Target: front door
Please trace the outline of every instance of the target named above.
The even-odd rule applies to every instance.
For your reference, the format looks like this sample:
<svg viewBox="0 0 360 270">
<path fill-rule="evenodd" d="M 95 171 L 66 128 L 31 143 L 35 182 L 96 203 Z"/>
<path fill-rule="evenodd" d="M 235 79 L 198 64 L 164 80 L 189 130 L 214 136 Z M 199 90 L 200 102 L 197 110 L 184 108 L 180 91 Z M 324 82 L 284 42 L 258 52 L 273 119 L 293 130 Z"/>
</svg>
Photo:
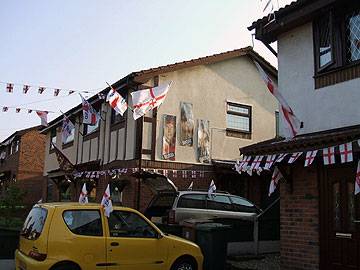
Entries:
<svg viewBox="0 0 360 270">
<path fill-rule="evenodd" d="M 323 269 L 336 270 L 360 270 L 360 239 L 359 235 L 360 229 L 360 194 L 354 196 L 354 184 L 356 171 L 354 167 L 347 167 L 345 168 L 327 168 L 322 183 L 323 190 L 321 195 L 322 203 L 320 214 L 322 222 L 321 227 L 321 264 Z"/>
</svg>

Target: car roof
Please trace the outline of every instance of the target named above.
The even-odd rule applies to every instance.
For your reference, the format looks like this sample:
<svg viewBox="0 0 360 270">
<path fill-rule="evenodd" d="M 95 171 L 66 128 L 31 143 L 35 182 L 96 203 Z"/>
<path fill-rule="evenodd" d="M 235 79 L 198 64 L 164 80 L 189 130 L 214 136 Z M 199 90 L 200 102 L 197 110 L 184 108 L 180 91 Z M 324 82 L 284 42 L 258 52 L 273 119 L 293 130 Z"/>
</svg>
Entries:
<svg viewBox="0 0 360 270">
<path fill-rule="evenodd" d="M 177 191 L 182 195 L 183 194 L 206 194 L 207 196 L 208 192 L 209 191 L 194 190 L 181 190 Z M 212 194 L 219 195 L 231 195 L 231 194 L 227 192 L 223 192 L 219 191 Z"/>
<path fill-rule="evenodd" d="M 50 208 L 73 209 L 99 209 L 103 207 L 98 203 L 90 203 L 82 204 L 75 202 L 53 202 L 51 203 L 39 203 L 34 205 L 34 207 L 39 206 L 39 207 Z M 118 206 L 113 206 L 113 209 L 120 210 L 130 210 L 130 211 L 134 210 L 134 209 L 126 207 Z"/>
</svg>

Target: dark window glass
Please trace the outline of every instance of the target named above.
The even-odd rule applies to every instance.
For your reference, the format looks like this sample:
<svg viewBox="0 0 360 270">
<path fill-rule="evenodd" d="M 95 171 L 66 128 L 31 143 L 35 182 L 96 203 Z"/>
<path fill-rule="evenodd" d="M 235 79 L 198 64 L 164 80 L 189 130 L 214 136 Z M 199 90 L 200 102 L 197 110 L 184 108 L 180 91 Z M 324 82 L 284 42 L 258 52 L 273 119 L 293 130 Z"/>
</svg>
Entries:
<svg viewBox="0 0 360 270">
<path fill-rule="evenodd" d="M 75 234 L 81 235 L 96 236 L 103 236 L 102 228 L 101 217 L 99 210 L 67 210 L 69 211 L 64 211 L 63 216 L 64 221 L 68 228 Z"/>
<path fill-rule="evenodd" d="M 231 202 L 228 196 L 221 195 L 217 195 L 215 196 L 211 196 L 211 197 L 207 199 L 207 207 L 208 209 L 217 210 L 228 211 L 232 211 L 232 207 Z"/>
<path fill-rule="evenodd" d="M 257 211 L 256 207 L 251 203 L 245 199 L 238 197 L 233 196 L 232 195 L 231 200 L 233 204 L 234 211 L 241 212 L 256 213 Z"/>
<path fill-rule="evenodd" d="M 332 47 L 332 30 L 331 17 L 330 13 L 320 19 L 318 23 L 319 30 L 319 44 L 318 53 L 319 57 L 318 62 L 319 60 L 319 69 L 323 68 L 327 66 L 333 62 Z"/>
<path fill-rule="evenodd" d="M 41 234 L 46 220 L 47 214 L 47 210 L 43 208 L 39 207 L 34 207 L 30 212 L 27 217 L 24 223 L 23 227 L 21 231 L 21 236 L 22 236 L 30 240 L 34 240 L 38 238 Z"/>
<path fill-rule="evenodd" d="M 231 103 L 227 103 L 227 128 L 233 130 L 234 130 L 251 133 L 251 107 L 249 106 L 239 104 Z"/>
<path fill-rule="evenodd" d="M 147 223 L 147 221 L 137 214 L 132 212 L 122 211 L 118 211 L 114 210 L 110 215 L 108 221 L 110 233 L 110 236 L 115 237 L 125 237 L 148 238 L 154 238 L 158 235 L 155 229 Z"/>
<path fill-rule="evenodd" d="M 50 141 L 50 145 L 49 149 L 51 150 L 54 149 L 53 143 L 54 144 L 56 145 L 56 129 L 55 127 L 52 131 L 51 129 Z"/>
<path fill-rule="evenodd" d="M 184 195 L 180 197 L 178 204 L 178 207 L 181 208 L 192 208 L 205 209 L 206 207 L 206 195 L 198 194 L 187 194 L 189 195 Z"/>
</svg>

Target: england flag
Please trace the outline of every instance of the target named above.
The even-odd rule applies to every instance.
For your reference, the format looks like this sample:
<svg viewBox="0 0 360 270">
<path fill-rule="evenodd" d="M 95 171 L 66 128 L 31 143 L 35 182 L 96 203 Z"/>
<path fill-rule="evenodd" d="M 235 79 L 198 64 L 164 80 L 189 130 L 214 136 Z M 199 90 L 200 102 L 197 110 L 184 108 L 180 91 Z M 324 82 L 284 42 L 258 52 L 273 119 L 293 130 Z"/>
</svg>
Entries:
<svg viewBox="0 0 360 270">
<path fill-rule="evenodd" d="M 82 190 L 79 197 L 79 202 L 80 204 L 84 204 L 88 203 L 88 198 L 87 194 L 86 183 L 84 183 L 82 189 Z"/>
<path fill-rule="evenodd" d="M 102 198 L 101 205 L 103 207 L 105 214 L 105 216 L 109 217 L 111 212 L 113 211 L 112 201 L 111 200 L 110 193 L 110 189 L 109 184 L 108 184 L 106 189 Z"/>
<path fill-rule="evenodd" d="M 96 125 L 97 121 L 98 121 L 99 117 L 98 113 L 96 111 L 86 99 L 79 93 L 80 96 L 82 100 L 83 118 L 83 124 L 92 125 Z"/>
</svg>

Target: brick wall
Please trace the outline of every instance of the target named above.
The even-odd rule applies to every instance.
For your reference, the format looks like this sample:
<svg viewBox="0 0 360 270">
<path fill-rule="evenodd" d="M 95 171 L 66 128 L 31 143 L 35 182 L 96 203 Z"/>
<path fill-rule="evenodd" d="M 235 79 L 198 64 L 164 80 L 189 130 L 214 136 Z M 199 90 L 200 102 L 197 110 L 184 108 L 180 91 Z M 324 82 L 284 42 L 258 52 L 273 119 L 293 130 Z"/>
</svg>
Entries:
<svg viewBox="0 0 360 270">
<path fill-rule="evenodd" d="M 319 269 L 319 192 L 316 167 L 315 163 L 309 168 L 304 168 L 302 164 L 298 164 L 293 171 L 293 187 L 291 192 L 289 184 L 286 184 L 282 179 L 280 190 L 281 197 L 280 210 L 280 221 L 281 227 L 280 231 L 281 235 L 281 269 L 302 270 Z"/>
<path fill-rule="evenodd" d="M 32 204 L 36 202 L 42 198 L 43 188 L 43 173 L 45 150 L 45 135 L 39 134 L 38 130 L 31 130 L 23 135 L 21 138 L 21 141 L 19 149 L 19 158 L 18 167 L 17 182 L 20 188 L 26 191 L 25 204 Z"/>
</svg>

